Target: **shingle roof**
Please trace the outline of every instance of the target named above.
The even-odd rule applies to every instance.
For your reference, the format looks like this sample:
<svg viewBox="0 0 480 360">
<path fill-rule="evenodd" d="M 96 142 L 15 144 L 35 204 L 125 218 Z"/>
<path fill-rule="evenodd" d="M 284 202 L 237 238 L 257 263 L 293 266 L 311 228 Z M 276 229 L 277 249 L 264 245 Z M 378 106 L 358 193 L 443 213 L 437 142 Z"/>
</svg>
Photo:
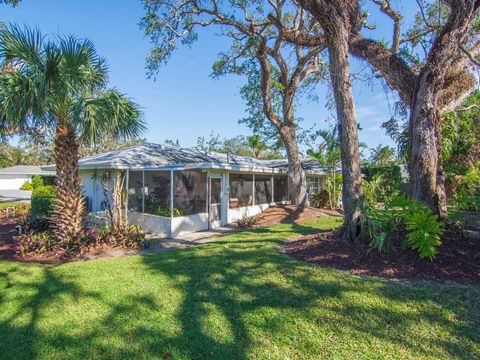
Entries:
<svg viewBox="0 0 480 360">
<path fill-rule="evenodd" d="M 150 143 L 147 143 L 135 146 L 116 150 L 80 159 L 79 163 L 80 169 L 92 169 L 113 168 L 135 170 L 164 168 L 162 169 L 181 168 L 225 169 L 249 171 L 272 172 L 286 172 L 288 168 L 288 164 L 287 160 L 261 160 L 248 157 L 212 152 L 207 153 L 191 148 L 182 148 Z M 315 159 L 304 159 L 303 163 L 306 171 L 316 173 L 324 173 L 325 171 Z"/>
<path fill-rule="evenodd" d="M 46 170 L 39 166 L 22 165 L 18 165 L 16 166 L 8 167 L 4 168 L 0 168 L 0 175 L 38 175 L 51 176 L 55 176 L 55 171 L 53 170 Z"/>
</svg>

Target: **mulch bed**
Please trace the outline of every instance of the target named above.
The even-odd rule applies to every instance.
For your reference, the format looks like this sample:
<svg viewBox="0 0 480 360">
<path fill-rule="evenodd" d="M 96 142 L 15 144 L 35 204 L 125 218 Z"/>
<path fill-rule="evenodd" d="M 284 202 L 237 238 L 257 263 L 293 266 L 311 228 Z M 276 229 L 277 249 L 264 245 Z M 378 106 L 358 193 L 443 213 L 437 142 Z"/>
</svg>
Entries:
<svg viewBox="0 0 480 360">
<path fill-rule="evenodd" d="M 374 250 L 367 254 L 362 246 L 342 240 L 338 232 L 326 232 L 317 234 L 305 236 L 299 239 L 287 242 L 284 247 L 284 252 L 295 258 L 331 268 L 347 271 L 353 274 L 359 275 L 378 276 L 391 279 L 416 280 L 467 283 L 480 283 L 480 240 L 462 237 L 453 232 L 446 232 L 442 239 L 442 244 L 438 249 L 438 254 L 433 262 L 419 259 L 418 254 L 408 250 L 404 252 L 397 250 L 387 253 L 379 253 Z"/>
<path fill-rule="evenodd" d="M 29 263 L 52 264 L 58 264 L 75 261 L 84 260 L 100 257 L 107 257 L 128 254 L 134 254 L 139 250 L 133 249 L 125 249 L 105 244 L 90 249 L 80 254 L 67 254 L 61 257 L 54 254 L 37 254 L 23 257 L 17 254 L 15 250 L 16 242 L 14 237 L 17 236 L 17 232 L 16 227 L 22 217 L 0 218 L 0 260 L 5 259 Z"/>
<path fill-rule="evenodd" d="M 286 224 L 295 223 L 302 223 L 310 219 L 328 216 L 339 216 L 342 214 L 335 210 L 321 209 L 313 207 L 307 207 L 303 208 L 293 205 L 275 205 L 277 206 L 272 206 L 256 216 L 256 226 L 265 226 L 282 223 Z"/>
</svg>

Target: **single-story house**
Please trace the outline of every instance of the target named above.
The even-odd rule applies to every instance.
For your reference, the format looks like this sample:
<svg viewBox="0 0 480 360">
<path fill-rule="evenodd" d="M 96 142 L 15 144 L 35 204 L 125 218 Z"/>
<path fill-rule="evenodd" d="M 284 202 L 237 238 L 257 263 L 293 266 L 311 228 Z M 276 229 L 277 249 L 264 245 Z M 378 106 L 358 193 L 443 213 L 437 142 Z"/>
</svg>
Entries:
<svg viewBox="0 0 480 360">
<path fill-rule="evenodd" d="M 288 165 L 286 160 L 260 160 L 252 158 L 218 153 L 206 153 L 198 150 L 147 143 L 141 145 L 112 151 L 102 154 L 80 159 L 79 164 L 89 213 L 101 212 L 105 209 L 104 197 L 101 184 L 93 174 L 105 171 L 111 172 L 124 171 L 128 196 L 128 222 L 138 224 L 147 232 L 157 233 L 169 237 L 175 237 L 181 234 L 213 228 L 231 223 L 245 215 L 249 216 L 258 214 L 273 204 L 288 203 L 288 182 L 287 173 Z M 315 159 L 303 159 L 303 165 L 307 175 L 309 191 L 314 193 L 325 186 L 326 172 Z"/>
<path fill-rule="evenodd" d="M 39 166 L 35 166 L 19 165 L 17 166 L 8 167 L 4 168 L 0 168 L 0 190 L 19 190 L 22 185 L 27 181 L 31 181 L 32 177 L 37 175 L 44 176 L 55 176 L 55 170 L 44 170 Z"/>
</svg>

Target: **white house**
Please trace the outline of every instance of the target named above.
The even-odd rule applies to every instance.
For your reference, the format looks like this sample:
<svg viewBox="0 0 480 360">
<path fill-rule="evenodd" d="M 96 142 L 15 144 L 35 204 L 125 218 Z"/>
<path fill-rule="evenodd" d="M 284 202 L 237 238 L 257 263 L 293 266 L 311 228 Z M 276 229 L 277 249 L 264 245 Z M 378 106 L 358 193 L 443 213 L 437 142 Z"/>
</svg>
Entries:
<svg viewBox="0 0 480 360">
<path fill-rule="evenodd" d="M 20 165 L 11 167 L 4 168 L 0 168 L 0 190 L 19 190 L 22 185 L 27 181 L 31 181 L 31 178 L 36 175 L 47 176 L 55 176 L 55 171 L 49 170 L 44 170 L 39 166 L 33 166 Z"/>
<path fill-rule="evenodd" d="M 93 175 L 97 172 L 124 172 L 126 177 L 126 187 L 129 197 L 129 222 L 139 224 L 145 231 L 175 237 L 181 234 L 208 229 L 231 223 L 245 215 L 256 215 L 273 204 L 288 203 L 288 186 L 287 171 L 288 165 L 286 160 L 264 160 L 218 153 L 205 153 L 197 150 L 148 143 L 81 159 L 79 164 L 89 212 L 101 212 L 105 206 L 101 183 Z M 309 188 L 316 189 L 324 187 L 326 173 L 316 160 L 304 159 L 303 164 L 307 176 Z"/>
</svg>

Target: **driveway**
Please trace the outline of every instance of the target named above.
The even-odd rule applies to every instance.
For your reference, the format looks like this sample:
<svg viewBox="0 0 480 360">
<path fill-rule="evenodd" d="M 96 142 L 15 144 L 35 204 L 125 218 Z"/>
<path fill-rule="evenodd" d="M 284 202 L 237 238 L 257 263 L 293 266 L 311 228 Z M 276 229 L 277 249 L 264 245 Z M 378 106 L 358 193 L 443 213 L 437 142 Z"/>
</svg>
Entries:
<svg viewBox="0 0 480 360">
<path fill-rule="evenodd" d="M 4 202 L 21 201 L 30 200 L 31 196 L 31 191 L 21 190 L 0 190 L 0 202 Z"/>
</svg>

